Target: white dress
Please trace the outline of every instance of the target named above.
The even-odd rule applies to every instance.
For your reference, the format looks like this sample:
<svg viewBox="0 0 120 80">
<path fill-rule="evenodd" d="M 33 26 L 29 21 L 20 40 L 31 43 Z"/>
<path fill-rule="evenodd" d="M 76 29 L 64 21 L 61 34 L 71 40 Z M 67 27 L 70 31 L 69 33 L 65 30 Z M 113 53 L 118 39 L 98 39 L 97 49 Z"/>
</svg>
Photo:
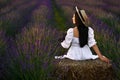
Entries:
<svg viewBox="0 0 120 80">
<path fill-rule="evenodd" d="M 79 45 L 79 38 L 73 36 L 73 28 L 69 28 L 67 32 L 67 36 L 66 34 L 65 39 L 63 42 L 61 42 L 62 47 L 65 48 L 69 48 L 69 49 L 66 55 L 60 56 L 55 56 L 55 59 L 59 59 L 68 58 L 74 60 L 81 60 L 94 59 L 98 58 L 98 55 L 93 55 L 90 49 L 90 47 L 91 47 L 96 44 L 96 42 L 94 38 L 94 32 L 92 28 L 90 27 L 88 27 L 88 45 L 85 45 L 85 46 L 81 48 Z"/>
</svg>

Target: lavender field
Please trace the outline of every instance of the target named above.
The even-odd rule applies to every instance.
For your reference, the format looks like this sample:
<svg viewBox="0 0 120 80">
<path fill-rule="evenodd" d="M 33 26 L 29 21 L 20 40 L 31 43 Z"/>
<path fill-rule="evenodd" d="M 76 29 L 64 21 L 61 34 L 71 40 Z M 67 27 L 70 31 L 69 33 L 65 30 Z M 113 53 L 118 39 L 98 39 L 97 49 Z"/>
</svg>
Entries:
<svg viewBox="0 0 120 80">
<path fill-rule="evenodd" d="M 60 80 L 57 78 L 58 79 L 54 78 L 52 73 L 54 69 L 54 56 L 56 55 L 60 55 L 66 53 L 65 49 L 61 48 L 60 44 L 61 40 L 60 40 L 64 35 L 65 34 L 67 29 L 71 27 L 74 27 L 72 23 L 72 18 L 73 14 L 75 11 L 75 6 L 78 6 L 80 10 L 81 9 L 85 9 L 88 14 L 89 17 L 91 22 L 91 27 L 94 29 L 95 33 L 95 38 L 100 49 L 103 55 L 107 56 L 110 60 L 111 59 L 116 76 L 116 80 L 120 80 L 120 26 L 120 0 L 67 0 L 0 0 L 0 80 Z"/>
</svg>

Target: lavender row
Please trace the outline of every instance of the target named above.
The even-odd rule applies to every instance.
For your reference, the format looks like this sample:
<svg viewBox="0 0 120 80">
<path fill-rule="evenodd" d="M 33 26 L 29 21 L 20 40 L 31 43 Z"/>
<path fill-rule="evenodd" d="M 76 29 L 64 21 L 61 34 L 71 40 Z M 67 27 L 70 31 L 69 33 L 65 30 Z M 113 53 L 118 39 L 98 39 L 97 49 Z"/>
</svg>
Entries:
<svg viewBox="0 0 120 80">
<path fill-rule="evenodd" d="M 17 1 L 19 0 L 11 0 L 13 1 L 9 0 L 7 5 L 4 5 L 3 8 L 0 8 L 0 15 L 4 15 L 12 11 L 12 10 L 16 10 L 14 9 L 16 8 L 27 3 L 29 0 L 23 0 Z M 6 2 L 7 2 L 7 1 L 6 0 Z"/>
<path fill-rule="evenodd" d="M 0 20 L 2 23 L 2 28 L 3 26 L 5 31 L 6 29 L 7 34 L 11 36 L 11 35 L 14 36 L 18 31 L 20 29 L 25 25 L 27 25 L 25 24 L 29 21 L 30 15 L 30 14 L 32 11 L 36 6 L 37 2 L 36 1 L 32 1 L 28 3 L 20 6 L 18 7 L 14 10 L 13 10 L 10 12 L 6 14 L 1 16 L 0 19 Z M 12 29 L 13 27 L 14 29 L 15 30 Z"/>
<path fill-rule="evenodd" d="M 48 28 L 48 26 L 44 25 L 38 25 L 28 28 L 24 28 L 21 33 L 22 34 L 18 34 L 16 39 L 15 41 L 17 45 L 15 47 L 12 43 L 12 48 L 9 48 L 13 50 L 14 50 L 13 55 L 9 54 L 11 57 L 9 58 L 11 58 L 9 62 L 7 71 L 6 73 L 7 77 L 6 80 L 9 76 L 10 79 L 18 79 L 16 78 L 26 79 L 24 78 L 31 79 L 29 78 L 36 80 L 40 79 L 44 80 L 48 79 L 52 79 L 51 75 L 50 71 L 51 72 L 53 68 L 52 67 L 53 63 L 52 60 L 54 60 L 54 56 L 61 53 L 62 48 L 60 51 L 60 45 L 58 40 L 58 36 L 61 36 L 57 30 L 55 29 Z M 12 72 L 12 75 L 8 74 Z M 12 42 L 14 42 L 13 40 Z M 57 34 L 59 35 L 56 35 Z M 13 66 L 10 66 L 11 65 Z M 15 76 L 17 77 L 14 77 Z"/>
<path fill-rule="evenodd" d="M 95 27 L 98 32 L 99 32 L 103 31 L 101 32 L 105 31 L 103 32 L 108 33 L 108 35 L 113 37 L 117 39 L 115 40 L 119 40 L 119 34 L 117 35 L 113 33 L 115 33 L 115 29 L 113 29 L 99 19 L 92 15 L 90 16 L 89 16 L 91 21 L 94 25 L 94 29 Z"/>
<path fill-rule="evenodd" d="M 51 4 L 49 0 L 41 0 L 43 1 L 38 1 L 39 5 L 34 9 L 31 15 L 31 19 L 30 17 L 29 21 L 26 26 L 28 27 L 36 25 L 44 24 L 48 25 L 46 24 L 49 24 L 49 20 L 50 20 L 52 16 L 50 15 L 52 15 L 51 12 L 52 14 L 51 8 Z"/>
<path fill-rule="evenodd" d="M 119 13 L 120 8 L 119 10 L 120 5 L 119 4 L 119 0 L 113 1 L 115 0 L 108 0 L 110 1 L 106 0 L 101 0 L 105 3 L 106 3 L 103 7 L 102 5 L 103 8 L 110 12 L 111 12 L 119 17 L 120 11 Z"/>
<path fill-rule="evenodd" d="M 42 23 L 47 24 L 47 19 L 48 11 L 48 7 L 44 6 L 46 5 L 40 5 L 42 6 L 38 7 L 39 8 L 35 10 L 32 15 L 31 20 L 29 23 L 37 24 L 41 24 Z"/>
<path fill-rule="evenodd" d="M 0 9 L 11 3 L 11 0 L 1 0 L 0 3 Z"/>
<path fill-rule="evenodd" d="M 0 78 L 1 80 L 3 76 L 6 69 L 5 70 L 6 66 L 7 60 L 6 62 L 7 58 L 7 37 L 6 39 L 4 31 L 0 30 Z"/>
<path fill-rule="evenodd" d="M 47 21 L 48 12 L 48 7 L 44 4 L 43 6 L 42 4 L 36 9 L 35 9 L 32 15 L 31 20 L 27 25 L 27 26 L 23 28 L 20 34 L 16 35 L 16 39 L 15 40 L 11 40 L 9 46 L 10 46 L 8 50 L 9 55 L 11 56 L 9 61 L 8 68 L 6 74 L 7 77 L 4 79 L 14 79 L 16 80 L 17 78 L 24 79 L 31 79 L 36 80 L 40 79 L 44 80 L 52 78 L 50 75 L 51 75 L 50 71 L 52 70 L 52 64 L 51 60 L 54 59 L 54 55 L 59 53 L 59 49 L 58 44 L 59 46 L 58 37 L 59 36 L 60 36 L 58 31 L 54 29 L 52 29 L 48 26 L 46 25 Z M 11 74 L 8 74 L 12 72 L 12 76 Z M 59 35 L 56 35 L 57 34 Z M 15 76 L 17 77 L 14 77 Z"/>
</svg>

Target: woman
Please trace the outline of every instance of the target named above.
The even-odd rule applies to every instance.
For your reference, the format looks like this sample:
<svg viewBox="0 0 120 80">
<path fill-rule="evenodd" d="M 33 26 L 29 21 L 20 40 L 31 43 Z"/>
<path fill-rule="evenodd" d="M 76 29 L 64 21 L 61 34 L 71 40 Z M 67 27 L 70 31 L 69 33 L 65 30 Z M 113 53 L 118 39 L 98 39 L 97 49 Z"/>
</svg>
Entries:
<svg viewBox="0 0 120 80">
<path fill-rule="evenodd" d="M 72 17 L 73 23 L 74 25 L 75 23 L 75 27 L 73 28 L 68 29 L 67 34 L 65 37 L 65 40 L 62 42 L 61 43 L 62 47 L 65 48 L 69 48 L 69 49 L 66 55 L 60 56 L 55 56 L 56 59 L 60 59 L 67 58 L 74 60 L 81 60 L 94 59 L 99 58 L 103 61 L 109 63 L 109 59 L 101 54 L 101 53 L 98 47 L 94 38 L 94 32 L 92 28 L 90 27 L 88 27 L 89 22 L 88 17 L 85 12 L 84 10 L 80 10 L 80 12 L 76 6 L 76 11 L 74 15 L 73 13 L 73 19 Z M 93 55 L 90 49 L 91 46 L 97 55 Z"/>
</svg>

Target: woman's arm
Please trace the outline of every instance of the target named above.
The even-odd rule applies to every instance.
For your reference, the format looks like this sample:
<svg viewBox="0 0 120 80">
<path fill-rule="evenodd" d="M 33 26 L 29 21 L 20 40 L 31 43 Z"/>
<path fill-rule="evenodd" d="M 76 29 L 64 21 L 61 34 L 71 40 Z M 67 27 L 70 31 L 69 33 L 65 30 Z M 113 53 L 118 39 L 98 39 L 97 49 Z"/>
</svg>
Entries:
<svg viewBox="0 0 120 80">
<path fill-rule="evenodd" d="M 99 57 L 102 61 L 109 63 L 110 61 L 108 58 L 102 55 L 97 45 L 96 44 L 92 46 L 92 47 L 95 52 Z"/>
</svg>

